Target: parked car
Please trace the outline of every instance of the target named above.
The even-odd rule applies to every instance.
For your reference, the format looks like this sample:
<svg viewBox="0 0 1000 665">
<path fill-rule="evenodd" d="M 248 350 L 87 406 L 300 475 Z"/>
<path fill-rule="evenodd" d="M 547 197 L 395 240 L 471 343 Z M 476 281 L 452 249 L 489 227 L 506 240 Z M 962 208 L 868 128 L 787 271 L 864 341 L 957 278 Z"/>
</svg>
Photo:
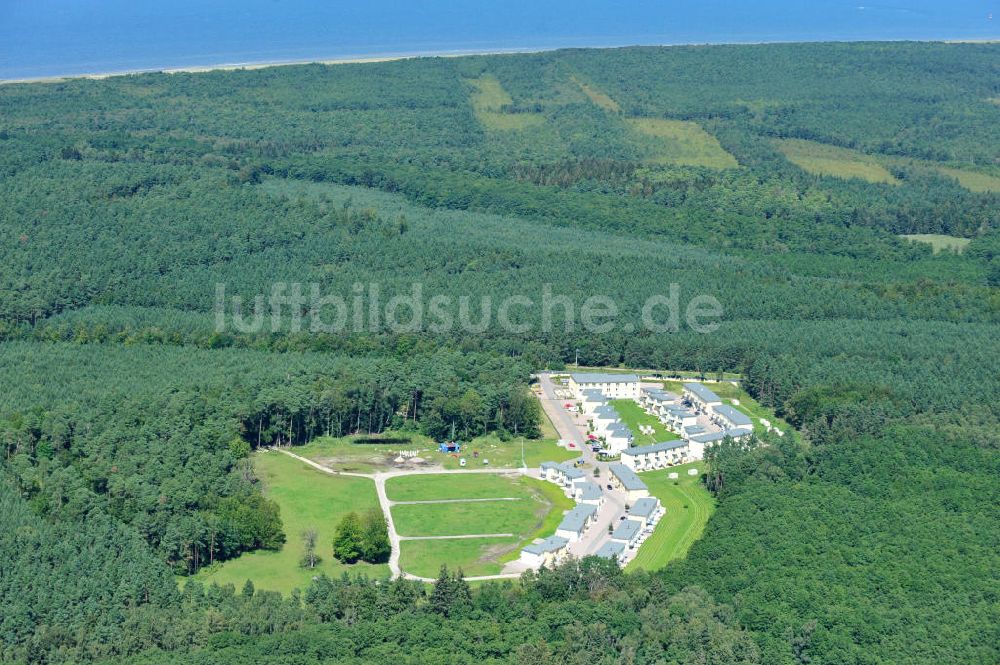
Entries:
<svg viewBox="0 0 1000 665">
<path fill-rule="evenodd" d="M 568 442 L 568 447 L 571 448 L 575 448 L 576 446 L 576 444 L 572 442 L 570 442 L 569 444 Z"/>
<path fill-rule="evenodd" d="M 613 490 L 613 485 L 609 484 L 607 486 L 608 491 L 609 490 Z"/>
</svg>

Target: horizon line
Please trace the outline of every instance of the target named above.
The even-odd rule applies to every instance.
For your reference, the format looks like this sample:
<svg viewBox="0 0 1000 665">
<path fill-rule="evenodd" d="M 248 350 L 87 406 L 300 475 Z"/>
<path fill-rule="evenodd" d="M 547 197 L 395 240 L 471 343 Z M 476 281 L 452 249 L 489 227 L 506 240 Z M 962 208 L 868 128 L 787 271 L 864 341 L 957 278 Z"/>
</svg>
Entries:
<svg viewBox="0 0 1000 665">
<path fill-rule="evenodd" d="M 329 65 L 366 64 L 424 58 L 451 58 L 493 55 L 524 55 L 554 52 L 564 50 L 605 50 L 631 48 L 662 48 L 684 46 L 737 46 L 811 44 L 836 43 L 840 44 L 863 43 L 888 43 L 995 44 L 1000 42 L 1000 37 L 976 39 L 908 39 L 904 38 L 873 40 L 869 39 L 775 40 L 725 41 L 690 41 L 655 43 L 626 43 L 595 46 L 528 46 L 504 48 L 433 50 L 405 52 L 390 52 L 297 59 L 252 61 L 171 67 L 167 66 L 122 70 L 0 79 L 0 85 L 39 83 L 49 83 L 82 79 L 101 80 L 114 77 L 158 73 L 168 74 L 247 70 L 313 64 Z"/>
</svg>

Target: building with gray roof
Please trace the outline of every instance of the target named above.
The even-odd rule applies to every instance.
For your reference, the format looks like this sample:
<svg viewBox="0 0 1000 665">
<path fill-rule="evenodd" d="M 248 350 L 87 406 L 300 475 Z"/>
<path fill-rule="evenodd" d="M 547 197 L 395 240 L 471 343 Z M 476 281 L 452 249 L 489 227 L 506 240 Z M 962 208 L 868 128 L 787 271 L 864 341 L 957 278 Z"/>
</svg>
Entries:
<svg viewBox="0 0 1000 665">
<path fill-rule="evenodd" d="M 713 419 L 718 421 L 724 426 L 728 428 L 747 427 L 752 427 L 752 421 L 750 417 L 736 409 L 732 406 L 723 404 L 713 408 L 714 415 Z"/>
<path fill-rule="evenodd" d="M 611 535 L 611 540 L 620 542 L 626 545 L 633 545 L 638 538 L 644 525 L 635 520 L 622 520 Z"/>
<path fill-rule="evenodd" d="M 565 538 L 571 542 L 577 541 L 596 515 L 597 511 L 597 506 L 589 504 L 580 504 L 565 514 L 562 521 L 557 528 L 556 535 Z"/>
<path fill-rule="evenodd" d="M 700 410 L 707 411 L 710 407 L 721 404 L 721 399 L 711 390 L 701 383 L 692 382 L 688 382 L 683 384 L 684 397 Z"/>
<path fill-rule="evenodd" d="M 609 471 L 612 477 L 612 484 L 622 489 L 626 494 L 628 500 L 633 501 L 643 497 L 648 496 L 648 488 L 635 472 L 620 462 L 609 464 Z"/>
<path fill-rule="evenodd" d="M 625 550 L 625 543 L 614 541 L 608 541 L 597 550 L 595 556 L 607 559 L 616 559 L 621 560 L 623 554 Z"/>
</svg>

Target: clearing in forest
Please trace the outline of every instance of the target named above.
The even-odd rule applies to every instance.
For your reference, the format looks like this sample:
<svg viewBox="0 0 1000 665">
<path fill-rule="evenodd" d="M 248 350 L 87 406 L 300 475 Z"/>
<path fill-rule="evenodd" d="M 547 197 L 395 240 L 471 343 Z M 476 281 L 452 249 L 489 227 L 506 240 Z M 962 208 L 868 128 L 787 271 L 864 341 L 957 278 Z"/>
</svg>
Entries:
<svg viewBox="0 0 1000 665">
<path fill-rule="evenodd" d="M 513 101 L 498 79 L 493 74 L 485 74 L 477 78 L 466 80 L 473 88 L 470 98 L 476 118 L 485 128 L 493 130 L 517 130 L 539 125 L 544 122 L 544 116 L 535 112 L 511 112 Z"/>
<path fill-rule="evenodd" d="M 971 239 L 940 234 L 904 234 L 901 237 L 931 245 L 935 255 L 943 250 L 952 250 L 961 254 L 969 243 Z"/>
<path fill-rule="evenodd" d="M 468 575 L 500 574 L 506 562 L 516 559 L 521 548 L 535 538 L 552 535 L 565 511 L 573 507 L 573 502 L 554 484 L 522 476 L 475 474 L 441 474 L 392 478 L 387 481 L 386 491 L 391 501 L 441 501 L 441 503 L 394 504 L 391 509 L 396 528 L 402 539 L 400 565 L 405 572 L 426 577 L 434 577 L 442 564 L 461 569 Z M 474 536 L 480 534 L 484 537 L 448 538 L 452 536 Z M 514 499 L 510 500 L 483 501 L 490 498 Z"/>
<path fill-rule="evenodd" d="M 951 167 L 934 165 L 934 168 L 944 176 L 951 177 L 957 180 L 961 186 L 973 192 L 981 193 L 994 192 L 1000 192 L 1000 177 L 993 175 Z"/>
<path fill-rule="evenodd" d="M 617 102 L 602 91 L 580 80 L 575 75 L 571 75 L 571 79 L 595 105 L 607 111 L 614 113 L 620 113 L 621 109 Z"/>
<path fill-rule="evenodd" d="M 336 578 L 346 571 L 377 577 L 390 574 L 387 565 L 372 565 L 361 562 L 351 565 L 342 564 L 332 557 L 332 542 L 337 525 L 344 515 L 352 511 L 361 514 L 379 506 L 374 481 L 364 478 L 330 476 L 280 452 L 261 451 L 253 456 L 254 471 L 263 484 L 265 496 L 278 503 L 286 541 L 280 551 L 258 550 L 203 570 L 194 577 L 204 583 L 233 584 L 239 589 L 250 578 L 257 589 L 290 593 L 294 588 L 305 589 L 315 575 L 324 574 Z M 317 533 L 316 550 L 322 560 L 316 568 L 303 568 L 299 564 L 303 551 L 301 533 L 307 529 L 315 529 Z"/>
<path fill-rule="evenodd" d="M 653 163 L 708 167 L 722 169 L 739 167 L 737 160 L 721 146 L 718 140 L 695 122 L 660 118 L 630 118 L 626 120 L 632 129 L 644 135 L 646 143 L 652 148 L 649 161 Z"/>
<path fill-rule="evenodd" d="M 873 157 L 857 151 L 818 142 L 800 139 L 777 139 L 774 144 L 784 156 L 795 165 L 810 173 L 841 178 L 858 178 L 874 183 L 900 184 L 898 180 L 881 164 Z"/>
</svg>

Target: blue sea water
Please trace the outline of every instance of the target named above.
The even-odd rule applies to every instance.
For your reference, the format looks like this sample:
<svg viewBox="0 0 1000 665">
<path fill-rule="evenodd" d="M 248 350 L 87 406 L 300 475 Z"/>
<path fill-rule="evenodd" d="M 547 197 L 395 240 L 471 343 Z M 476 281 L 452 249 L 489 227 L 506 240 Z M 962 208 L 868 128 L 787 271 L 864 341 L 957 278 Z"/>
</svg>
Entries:
<svg viewBox="0 0 1000 665">
<path fill-rule="evenodd" d="M 528 1 L 435 0 L 0 0 L 0 79 L 173 68 L 210 65 L 328 59 L 388 55 L 648 44 L 841 40 L 877 40 L 1000 39 L 1000 0 L 890 0 L 889 4 L 867 4 L 868 0 L 543 0 Z"/>
</svg>

